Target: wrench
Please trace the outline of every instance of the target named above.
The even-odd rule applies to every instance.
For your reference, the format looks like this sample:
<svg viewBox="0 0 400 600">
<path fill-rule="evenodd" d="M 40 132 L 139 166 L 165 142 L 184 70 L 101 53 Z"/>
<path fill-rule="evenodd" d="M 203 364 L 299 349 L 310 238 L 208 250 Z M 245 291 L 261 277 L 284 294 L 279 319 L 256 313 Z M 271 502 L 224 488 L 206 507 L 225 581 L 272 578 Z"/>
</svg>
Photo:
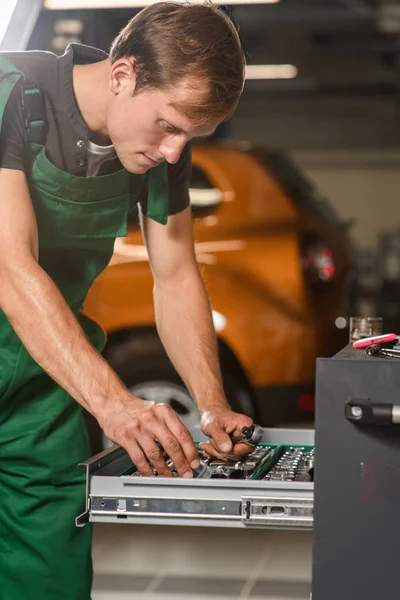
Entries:
<svg viewBox="0 0 400 600">
<path fill-rule="evenodd" d="M 244 442 L 252 446 L 257 446 L 261 439 L 263 435 L 263 428 L 258 425 L 253 425 L 249 427 L 243 427 L 241 435 L 237 436 L 230 436 L 233 445 L 239 442 Z"/>
</svg>

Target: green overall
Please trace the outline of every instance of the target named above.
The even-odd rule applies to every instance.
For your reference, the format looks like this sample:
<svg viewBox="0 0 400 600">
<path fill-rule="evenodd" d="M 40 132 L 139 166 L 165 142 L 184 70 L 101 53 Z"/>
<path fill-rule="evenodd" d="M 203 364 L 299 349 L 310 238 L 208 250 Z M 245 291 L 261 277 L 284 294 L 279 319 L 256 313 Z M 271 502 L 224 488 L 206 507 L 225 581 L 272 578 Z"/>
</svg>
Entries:
<svg viewBox="0 0 400 600">
<path fill-rule="evenodd" d="M 75 528 L 74 520 L 85 508 L 84 471 L 76 465 L 91 455 L 80 405 L 52 380 L 31 357 L 15 333 L 4 313 L 0 309 L 0 600 L 89 600 L 92 580 L 91 549 L 91 527 Z M 39 263 L 53 280 L 96 349 L 100 352 L 104 345 L 104 336 L 99 326 L 82 314 L 81 309 L 89 287 L 111 258 L 115 237 L 126 235 L 127 214 L 135 192 L 140 193 L 145 177 L 132 175 L 124 169 L 109 175 L 85 178 L 73 176 L 55 167 L 48 159 L 43 144 L 44 121 L 33 112 L 27 122 L 27 178 L 37 222 L 39 238 Z M 148 216 L 163 224 L 167 222 L 168 196 L 166 162 L 149 173 Z M 25 99 L 43 94 L 25 79 L 24 75 L 8 60 L 0 57 L 0 133 L 5 105 L 14 86 L 21 81 Z M 12 202 L 14 198 L 0 198 L 0 202 Z"/>
</svg>

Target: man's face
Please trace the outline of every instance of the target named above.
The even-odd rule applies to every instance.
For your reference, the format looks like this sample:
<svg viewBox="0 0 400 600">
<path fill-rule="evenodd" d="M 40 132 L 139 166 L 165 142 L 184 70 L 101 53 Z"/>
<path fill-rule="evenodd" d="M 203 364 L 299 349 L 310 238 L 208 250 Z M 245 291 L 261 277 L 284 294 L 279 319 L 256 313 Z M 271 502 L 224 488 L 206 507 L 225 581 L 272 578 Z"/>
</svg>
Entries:
<svg viewBox="0 0 400 600">
<path fill-rule="evenodd" d="M 134 77 L 123 77 L 118 84 L 117 90 L 109 103 L 106 123 L 108 134 L 122 164 L 127 170 L 133 173 L 141 174 L 165 160 L 169 163 L 173 164 L 177 162 L 187 142 L 193 138 L 210 136 L 221 121 L 214 119 L 202 124 L 198 125 L 172 105 L 179 106 L 196 94 L 197 85 L 182 82 L 169 91 L 155 90 L 145 90 L 132 96 L 134 88 Z"/>
</svg>

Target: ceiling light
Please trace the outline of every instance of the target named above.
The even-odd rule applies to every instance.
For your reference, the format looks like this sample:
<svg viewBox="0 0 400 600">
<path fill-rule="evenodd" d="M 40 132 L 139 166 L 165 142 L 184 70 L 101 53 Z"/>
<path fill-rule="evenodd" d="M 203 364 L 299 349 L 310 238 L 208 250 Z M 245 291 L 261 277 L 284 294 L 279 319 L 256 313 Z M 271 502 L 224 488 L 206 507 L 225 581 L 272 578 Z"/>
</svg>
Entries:
<svg viewBox="0 0 400 600">
<path fill-rule="evenodd" d="M 9 0 L 4 4 L 0 4 L 0 44 L 2 43 L 6 32 L 11 20 L 14 11 L 18 0 Z"/>
<path fill-rule="evenodd" d="M 121 8 L 144 7 L 158 2 L 160 0 L 45 0 L 45 8 L 53 10 L 103 8 Z M 273 4 L 277 3 L 281 0 L 210 0 L 214 4 L 230 5 Z M 197 4 L 203 4 L 205 0 L 191 0 L 192 3 Z"/>
<path fill-rule="evenodd" d="M 246 65 L 246 79 L 291 79 L 296 77 L 298 73 L 298 69 L 294 65 L 288 64 L 279 64 L 275 65 Z"/>
</svg>

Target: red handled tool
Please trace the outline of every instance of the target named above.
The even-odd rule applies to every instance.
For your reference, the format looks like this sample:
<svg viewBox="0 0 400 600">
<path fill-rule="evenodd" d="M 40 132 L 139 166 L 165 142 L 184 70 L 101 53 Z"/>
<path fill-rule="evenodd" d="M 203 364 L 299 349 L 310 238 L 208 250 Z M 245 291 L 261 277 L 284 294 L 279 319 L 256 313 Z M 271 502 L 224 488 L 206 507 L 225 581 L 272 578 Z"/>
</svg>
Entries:
<svg viewBox="0 0 400 600">
<path fill-rule="evenodd" d="M 379 344 L 394 341 L 398 338 L 397 334 L 389 333 L 371 337 L 359 339 L 352 344 L 354 348 L 365 348 L 369 346 L 375 344 Z"/>
</svg>

